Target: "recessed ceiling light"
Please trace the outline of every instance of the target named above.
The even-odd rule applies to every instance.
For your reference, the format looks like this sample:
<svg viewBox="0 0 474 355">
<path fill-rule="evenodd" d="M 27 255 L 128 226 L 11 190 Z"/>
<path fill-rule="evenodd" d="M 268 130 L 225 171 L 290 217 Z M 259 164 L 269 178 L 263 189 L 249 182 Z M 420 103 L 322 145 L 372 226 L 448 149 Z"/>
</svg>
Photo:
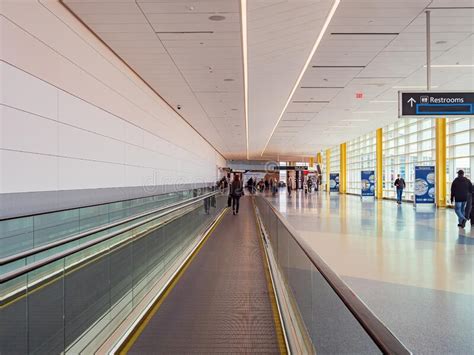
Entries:
<svg viewBox="0 0 474 355">
<path fill-rule="evenodd" d="M 445 44 L 448 42 L 444 40 L 438 40 L 440 41 L 436 41 L 435 44 Z"/>
<path fill-rule="evenodd" d="M 282 110 L 262 151 L 261 154 L 262 157 L 274 133 L 286 110 L 291 101 L 293 96 L 301 81 L 306 71 L 309 66 L 312 59 L 319 46 L 334 15 L 341 1 L 342 0 L 334 0 L 333 4 L 327 16 L 319 34 L 300 73 L 292 90 Z M 241 1 L 247 1 L 243 0 Z M 327 81 L 327 79 L 324 80 Z"/>
<path fill-rule="evenodd" d="M 246 146 L 246 150 L 247 160 L 249 160 L 249 127 L 248 90 L 248 60 L 247 25 L 247 0 L 240 0 L 241 19 L 242 47 L 243 70 L 244 92 L 244 108 L 245 124 Z"/>
<path fill-rule="evenodd" d="M 233 111 L 238 111 L 238 109 L 234 108 L 230 109 Z"/>
<path fill-rule="evenodd" d="M 231 78 L 230 78 L 225 78 L 224 81 L 227 82 L 231 82 L 235 80 Z"/>
<path fill-rule="evenodd" d="M 394 100 L 371 100 L 370 103 L 398 103 L 398 101 Z"/>
<path fill-rule="evenodd" d="M 208 18 L 212 21 L 222 21 L 226 19 L 226 17 L 221 15 L 212 15 Z"/>
</svg>

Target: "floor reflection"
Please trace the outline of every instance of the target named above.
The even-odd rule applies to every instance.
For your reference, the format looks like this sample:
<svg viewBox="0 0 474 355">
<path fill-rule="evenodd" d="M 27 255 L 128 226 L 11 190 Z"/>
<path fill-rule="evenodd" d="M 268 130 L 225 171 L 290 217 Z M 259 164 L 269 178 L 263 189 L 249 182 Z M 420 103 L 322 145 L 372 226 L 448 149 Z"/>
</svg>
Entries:
<svg viewBox="0 0 474 355">
<path fill-rule="evenodd" d="M 265 195 L 314 248 L 340 274 L 355 277 L 365 277 L 373 279 L 467 294 L 474 294 L 473 276 L 474 262 L 474 229 L 469 226 L 463 231 L 458 228 L 456 216 L 451 209 L 415 209 L 412 204 L 405 203 L 399 207 L 394 201 L 382 200 L 362 201 L 359 196 L 330 194 L 324 192 L 305 194 L 301 191 L 295 192 L 289 197 L 284 189 L 278 195 Z M 460 262 L 467 267 L 462 276 L 463 282 L 457 282 L 458 275 L 454 275 L 450 272 Z M 457 245 L 462 247 L 461 252 Z"/>
</svg>

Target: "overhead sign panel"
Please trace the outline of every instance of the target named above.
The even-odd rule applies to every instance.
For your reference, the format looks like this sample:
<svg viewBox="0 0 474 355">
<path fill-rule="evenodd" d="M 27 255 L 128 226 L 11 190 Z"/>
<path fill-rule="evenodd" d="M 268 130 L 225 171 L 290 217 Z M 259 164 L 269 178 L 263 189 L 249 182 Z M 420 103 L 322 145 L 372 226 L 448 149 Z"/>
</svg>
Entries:
<svg viewBox="0 0 474 355">
<path fill-rule="evenodd" d="M 292 170 L 301 171 L 308 170 L 308 166 L 274 166 L 273 169 L 276 170 Z"/>
<path fill-rule="evenodd" d="M 399 92 L 399 117 L 446 116 L 474 116 L 474 92 L 431 92 Z"/>
</svg>

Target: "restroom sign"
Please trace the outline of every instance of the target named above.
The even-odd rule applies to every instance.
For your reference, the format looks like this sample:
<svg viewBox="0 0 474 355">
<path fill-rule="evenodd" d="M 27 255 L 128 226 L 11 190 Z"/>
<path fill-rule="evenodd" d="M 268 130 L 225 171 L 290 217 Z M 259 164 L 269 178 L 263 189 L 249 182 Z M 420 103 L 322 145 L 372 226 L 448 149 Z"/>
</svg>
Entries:
<svg viewBox="0 0 474 355">
<path fill-rule="evenodd" d="M 455 116 L 474 116 L 474 92 L 433 92 L 399 92 L 399 118 L 404 117 Z"/>
</svg>

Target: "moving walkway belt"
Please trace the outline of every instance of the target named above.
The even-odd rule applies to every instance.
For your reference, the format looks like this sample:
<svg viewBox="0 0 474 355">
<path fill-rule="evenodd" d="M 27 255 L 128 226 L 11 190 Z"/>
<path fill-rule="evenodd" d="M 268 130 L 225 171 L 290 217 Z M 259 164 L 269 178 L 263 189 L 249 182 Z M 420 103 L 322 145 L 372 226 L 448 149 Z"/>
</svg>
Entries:
<svg viewBox="0 0 474 355">
<path fill-rule="evenodd" d="M 286 353 L 281 325 L 275 306 L 266 264 L 250 198 L 242 198 L 240 213 L 234 216 L 228 211 L 202 246 L 178 276 L 175 281 L 131 335 L 120 351 L 132 354 L 157 353 L 240 353 L 245 352 Z"/>
</svg>

